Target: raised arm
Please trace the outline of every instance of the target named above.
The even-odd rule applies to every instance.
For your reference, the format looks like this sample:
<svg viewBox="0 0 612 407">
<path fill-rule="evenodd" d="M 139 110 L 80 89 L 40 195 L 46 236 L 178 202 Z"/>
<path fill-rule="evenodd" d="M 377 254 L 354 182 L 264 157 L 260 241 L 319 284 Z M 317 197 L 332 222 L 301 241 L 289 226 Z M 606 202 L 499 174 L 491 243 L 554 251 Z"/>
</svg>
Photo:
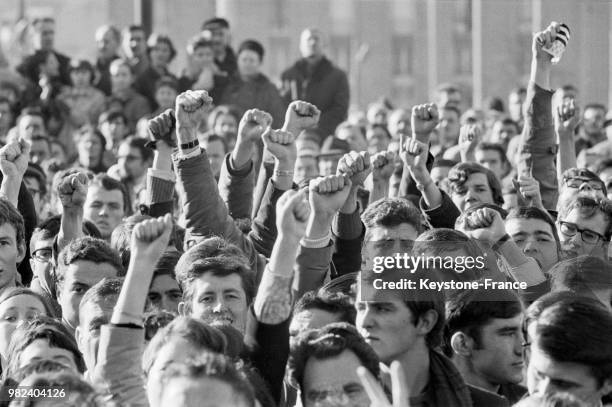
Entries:
<svg viewBox="0 0 612 407">
<path fill-rule="evenodd" d="M 297 270 L 294 288 L 296 298 L 300 297 L 304 292 L 318 289 L 323 284 L 332 256 L 331 226 L 333 218 L 346 201 L 352 185 L 350 178 L 344 175 L 332 175 L 311 180 L 309 186 L 309 200 L 311 208 L 311 212 L 306 230 L 306 234 L 302 241 L 296 266 Z"/>
<path fill-rule="evenodd" d="M 555 209 L 558 196 L 557 172 L 555 165 L 555 161 L 557 150 L 551 106 L 553 92 L 550 89 L 550 77 L 552 66 L 552 56 L 543 50 L 554 42 L 560 27 L 559 23 L 552 23 L 546 30 L 538 33 L 534 36 L 532 44 L 532 56 L 530 80 L 525 103 L 525 123 L 521 137 L 521 144 L 519 148 L 519 159 L 517 167 L 519 173 L 529 173 L 538 180 L 541 189 L 543 204 L 547 209 Z"/>
<path fill-rule="evenodd" d="M 233 150 L 225 160 L 222 167 L 218 185 L 221 197 L 226 204 L 230 214 L 234 219 L 245 218 L 250 218 L 253 205 L 254 173 L 253 154 L 256 148 L 256 143 L 261 137 L 263 133 L 271 124 L 272 118 L 269 113 L 256 109 L 252 109 L 245 112 L 239 124 L 237 140 Z"/>
<path fill-rule="evenodd" d="M 60 228 L 57 241 L 57 251 L 58 253 L 73 240 L 83 236 L 84 204 L 87 196 L 88 184 L 88 180 L 87 175 L 76 170 L 70 170 L 64 177 L 58 186 L 57 192 L 62 206 L 63 212 L 61 216 Z"/>
<path fill-rule="evenodd" d="M 18 199 L 22 181 L 28 165 L 30 148 L 30 144 L 26 141 L 22 140 L 10 142 L 0 149 L 0 170 L 3 176 L 0 186 L 0 197 L 7 199 L 16 209 L 18 206 Z"/>
<path fill-rule="evenodd" d="M 481 140 L 482 131 L 479 125 L 471 124 L 467 124 L 462 126 L 461 125 L 459 140 L 459 148 L 461 160 L 463 162 L 476 162 L 475 151 L 476 147 Z"/>
<path fill-rule="evenodd" d="M 574 99 L 563 100 L 562 105 L 557 107 L 557 110 L 554 115 L 555 129 L 557 137 L 557 141 L 559 146 L 557 158 L 557 177 L 559 185 L 563 182 L 562 175 L 567 169 L 576 167 L 577 158 L 576 154 L 574 137 L 575 131 L 580 121 L 580 110 L 576 104 Z"/>
<path fill-rule="evenodd" d="M 152 119 L 148 123 L 148 131 L 151 145 L 155 148 L 154 157 L 152 168 L 148 169 L 147 173 L 145 206 L 146 206 L 145 214 L 155 217 L 164 215 L 173 211 L 174 200 L 173 200 L 176 181 L 174 173 L 172 169 L 172 153 L 177 147 L 177 142 L 175 134 L 175 117 L 173 109 L 168 109 Z"/>
<path fill-rule="evenodd" d="M 300 240 L 305 234 L 307 221 L 309 217 L 310 207 L 306 198 L 306 192 L 302 190 L 298 192 L 291 190 L 284 193 L 277 203 L 277 220 L 278 238 L 275 242 L 269 262 L 263 274 L 254 303 L 254 309 L 257 320 L 266 324 L 278 324 L 286 320 L 291 314 L 292 304 L 291 285 L 293 278 L 293 269 L 297 254 Z"/>
<path fill-rule="evenodd" d="M 390 178 L 393 173 L 394 169 L 395 154 L 391 151 L 382 151 L 377 153 L 371 157 L 372 177 L 372 189 L 369 196 L 369 204 L 380 199 L 388 197 L 389 193 L 389 186 Z"/>
<path fill-rule="evenodd" d="M 151 283 L 155 265 L 167 247 L 172 229 L 172 217 L 167 213 L 163 218 L 146 220 L 136 225 L 132 233 L 131 242 L 131 259 L 121 292 L 111 318 L 111 324 L 102 326 L 99 345 L 97 364 L 93 373 L 94 383 L 111 395 L 114 400 L 126 405 L 135 406 L 148 406 L 142 371 L 142 357 L 144 345 L 144 311 L 149 287 Z"/>
</svg>

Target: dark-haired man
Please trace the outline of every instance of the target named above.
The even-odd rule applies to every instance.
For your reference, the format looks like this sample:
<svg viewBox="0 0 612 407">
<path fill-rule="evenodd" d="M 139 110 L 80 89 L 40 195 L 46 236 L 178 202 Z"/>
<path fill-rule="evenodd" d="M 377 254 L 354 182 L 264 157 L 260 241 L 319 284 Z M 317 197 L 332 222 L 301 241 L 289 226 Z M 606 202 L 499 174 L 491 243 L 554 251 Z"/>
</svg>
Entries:
<svg viewBox="0 0 612 407">
<path fill-rule="evenodd" d="M 569 392 L 589 407 L 602 406 L 601 398 L 612 391 L 612 343 L 608 339 L 612 334 L 612 317 L 609 311 L 597 301 L 577 296 L 571 296 L 559 300 L 544 308 L 528 327 L 527 349 L 527 385 L 530 395 L 546 396 L 558 392 Z"/>
<path fill-rule="evenodd" d="M 125 215 L 130 213 L 129 196 L 122 184 L 105 174 L 98 174 L 91 182 L 87 190 L 86 200 L 83 205 L 84 209 L 84 218 L 91 221 L 98 227 L 103 239 L 109 241 L 113 231 L 120 223 Z"/>
<path fill-rule="evenodd" d="M 523 378 L 522 342 L 521 331 L 522 305 L 517 295 L 511 290 L 460 290 L 446 301 L 446 324 L 444 332 L 444 353 L 451 358 L 467 383 L 504 396 L 513 405 L 528 391 L 518 384 Z"/>
<path fill-rule="evenodd" d="M 143 27 L 138 25 L 130 25 L 124 29 L 122 34 L 123 40 L 122 49 L 132 69 L 134 77 L 138 77 L 142 73 L 149 67 L 150 63 L 147 53 L 146 38 L 146 34 Z"/>
</svg>

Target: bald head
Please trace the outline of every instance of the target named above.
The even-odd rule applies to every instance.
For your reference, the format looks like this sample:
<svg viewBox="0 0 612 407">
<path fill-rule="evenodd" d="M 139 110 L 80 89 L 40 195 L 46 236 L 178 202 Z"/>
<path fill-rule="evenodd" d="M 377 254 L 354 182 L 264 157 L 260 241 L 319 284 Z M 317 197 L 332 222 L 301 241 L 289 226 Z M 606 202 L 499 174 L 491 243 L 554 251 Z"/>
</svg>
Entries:
<svg viewBox="0 0 612 407">
<path fill-rule="evenodd" d="M 323 50 L 325 43 L 324 39 L 324 35 L 320 29 L 314 28 L 306 28 L 302 33 L 300 39 L 300 50 L 302 57 L 307 58 L 313 58 L 315 59 L 323 56 Z"/>
</svg>

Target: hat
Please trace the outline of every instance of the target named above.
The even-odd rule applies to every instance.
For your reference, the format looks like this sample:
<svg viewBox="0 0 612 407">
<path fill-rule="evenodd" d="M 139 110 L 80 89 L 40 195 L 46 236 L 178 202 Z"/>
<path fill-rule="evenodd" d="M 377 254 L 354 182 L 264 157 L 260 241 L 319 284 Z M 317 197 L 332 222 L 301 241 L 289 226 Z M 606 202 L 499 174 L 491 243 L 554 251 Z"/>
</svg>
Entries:
<svg viewBox="0 0 612 407">
<path fill-rule="evenodd" d="M 350 152 L 350 147 L 348 142 L 344 140 L 339 139 L 334 136 L 328 136 L 324 141 L 320 152 L 318 156 L 319 158 L 324 157 L 330 157 L 338 155 L 342 155 L 346 154 Z"/>
</svg>

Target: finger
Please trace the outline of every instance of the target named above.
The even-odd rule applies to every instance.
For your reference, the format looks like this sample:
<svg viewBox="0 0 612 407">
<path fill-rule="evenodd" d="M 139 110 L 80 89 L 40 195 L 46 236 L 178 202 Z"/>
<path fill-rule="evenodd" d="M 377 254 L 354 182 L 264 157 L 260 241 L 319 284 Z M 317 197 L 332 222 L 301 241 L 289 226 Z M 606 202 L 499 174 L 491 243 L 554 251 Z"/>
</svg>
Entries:
<svg viewBox="0 0 612 407">
<path fill-rule="evenodd" d="M 398 361 L 393 361 L 390 367 L 391 375 L 392 393 L 393 407 L 409 407 L 410 394 L 410 390 L 407 386 L 407 381 L 403 369 Z"/>
<path fill-rule="evenodd" d="M 385 393 L 383 389 L 374 376 L 365 368 L 365 367 L 361 366 L 357 368 L 357 374 L 363 385 L 369 398 L 373 405 L 380 407 L 385 407 L 389 406 Z"/>
</svg>

